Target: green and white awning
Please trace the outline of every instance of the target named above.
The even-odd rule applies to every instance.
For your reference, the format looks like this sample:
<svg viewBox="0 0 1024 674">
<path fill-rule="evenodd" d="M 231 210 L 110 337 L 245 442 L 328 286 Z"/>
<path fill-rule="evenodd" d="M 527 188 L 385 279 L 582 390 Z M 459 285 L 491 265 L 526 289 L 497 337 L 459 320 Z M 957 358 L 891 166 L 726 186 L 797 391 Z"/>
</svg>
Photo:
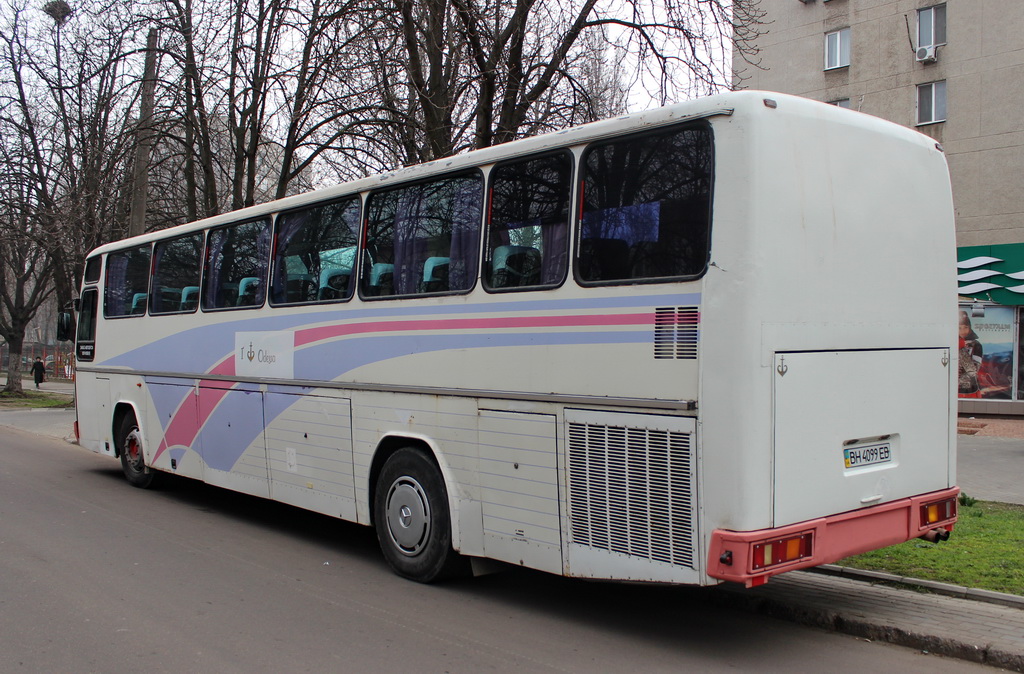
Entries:
<svg viewBox="0 0 1024 674">
<path fill-rule="evenodd" d="M 958 248 L 958 279 L 959 295 L 981 300 L 991 301 L 1001 305 L 1024 305 L 1024 243 L 964 247 Z"/>
</svg>

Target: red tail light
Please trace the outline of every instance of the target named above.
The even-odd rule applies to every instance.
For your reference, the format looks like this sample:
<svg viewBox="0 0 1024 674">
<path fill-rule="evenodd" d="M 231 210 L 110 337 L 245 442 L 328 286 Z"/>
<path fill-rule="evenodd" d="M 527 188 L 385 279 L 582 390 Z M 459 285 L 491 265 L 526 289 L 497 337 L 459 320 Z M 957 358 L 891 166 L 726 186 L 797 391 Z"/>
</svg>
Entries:
<svg viewBox="0 0 1024 674">
<path fill-rule="evenodd" d="M 752 569 L 756 571 L 791 562 L 804 558 L 812 556 L 813 552 L 813 535 L 810 532 L 752 544 Z"/>
<path fill-rule="evenodd" d="M 955 519 L 957 515 L 957 500 L 955 497 L 920 505 L 921 525 L 922 528 L 933 526 L 940 523 Z"/>
</svg>

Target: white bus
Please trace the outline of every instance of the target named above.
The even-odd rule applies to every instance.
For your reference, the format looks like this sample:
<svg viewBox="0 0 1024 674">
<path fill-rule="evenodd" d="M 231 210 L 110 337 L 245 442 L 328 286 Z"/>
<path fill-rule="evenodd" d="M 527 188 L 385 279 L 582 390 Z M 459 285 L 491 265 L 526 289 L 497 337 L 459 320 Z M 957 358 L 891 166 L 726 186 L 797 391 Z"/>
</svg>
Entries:
<svg viewBox="0 0 1024 674">
<path fill-rule="evenodd" d="M 873 117 L 794 97 L 756 92 L 724 94 L 481 150 L 105 245 L 87 255 L 77 330 L 78 430 L 82 447 L 119 458 L 129 483 L 145 488 L 160 473 L 172 473 L 374 527 L 389 565 L 401 576 L 428 583 L 488 559 L 575 577 L 704 585 L 727 580 L 758 586 L 772 576 L 918 537 L 945 538 L 956 520 L 955 453 L 956 292 L 953 211 L 945 157 L 932 138 Z"/>
</svg>

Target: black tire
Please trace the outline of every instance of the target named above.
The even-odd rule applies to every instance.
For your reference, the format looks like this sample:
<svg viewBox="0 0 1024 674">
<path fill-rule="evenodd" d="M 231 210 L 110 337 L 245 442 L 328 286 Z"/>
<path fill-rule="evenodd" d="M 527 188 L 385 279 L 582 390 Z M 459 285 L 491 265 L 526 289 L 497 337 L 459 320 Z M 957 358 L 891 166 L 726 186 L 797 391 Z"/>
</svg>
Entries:
<svg viewBox="0 0 1024 674">
<path fill-rule="evenodd" d="M 374 519 L 377 536 L 383 554 L 389 564 L 398 575 L 419 582 L 428 583 L 463 574 L 468 567 L 468 561 L 452 548 L 450 517 L 447 494 L 442 476 L 433 462 L 422 452 L 412 448 L 402 448 L 389 457 L 377 479 L 374 498 Z"/>
<path fill-rule="evenodd" d="M 142 436 L 136 419 L 133 413 L 128 413 L 123 417 L 119 426 L 117 437 L 117 445 L 123 473 L 127 481 L 133 486 L 144 489 L 151 487 L 157 474 L 145 465 Z"/>
</svg>

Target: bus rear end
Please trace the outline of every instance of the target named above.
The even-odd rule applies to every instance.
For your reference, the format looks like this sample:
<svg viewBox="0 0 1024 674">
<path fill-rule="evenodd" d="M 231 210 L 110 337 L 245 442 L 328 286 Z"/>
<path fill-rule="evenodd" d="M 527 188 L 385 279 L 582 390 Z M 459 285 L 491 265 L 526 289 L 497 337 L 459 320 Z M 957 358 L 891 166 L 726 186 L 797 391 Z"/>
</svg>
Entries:
<svg viewBox="0 0 1024 674">
<path fill-rule="evenodd" d="M 950 486 L 949 454 L 948 373 L 956 358 L 947 347 L 911 349 L 793 352 L 776 354 L 773 369 L 773 492 L 771 504 L 774 526 L 743 532 L 716 530 L 712 536 L 710 568 L 714 577 L 757 585 L 778 572 L 835 561 L 851 555 L 921 537 L 944 541 L 956 520 L 957 489 Z"/>
<path fill-rule="evenodd" d="M 713 264 L 705 280 L 702 344 L 701 429 L 707 575 L 757 586 L 776 573 L 836 561 L 847 556 L 917 538 L 944 540 L 956 522 L 955 449 L 956 288 L 954 226 L 948 174 L 941 148 L 929 138 L 881 120 L 807 101 L 780 97 L 753 109 L 735 136 L 720 133 Z M 729 186 L 747 194 L 729 204 L 720 197 Z M 729 175 L 723 157 L 738 157 L 735 175 Z M 722 152 L 721 144 L 735 144 L 735 152 Z"/>
</svg>

